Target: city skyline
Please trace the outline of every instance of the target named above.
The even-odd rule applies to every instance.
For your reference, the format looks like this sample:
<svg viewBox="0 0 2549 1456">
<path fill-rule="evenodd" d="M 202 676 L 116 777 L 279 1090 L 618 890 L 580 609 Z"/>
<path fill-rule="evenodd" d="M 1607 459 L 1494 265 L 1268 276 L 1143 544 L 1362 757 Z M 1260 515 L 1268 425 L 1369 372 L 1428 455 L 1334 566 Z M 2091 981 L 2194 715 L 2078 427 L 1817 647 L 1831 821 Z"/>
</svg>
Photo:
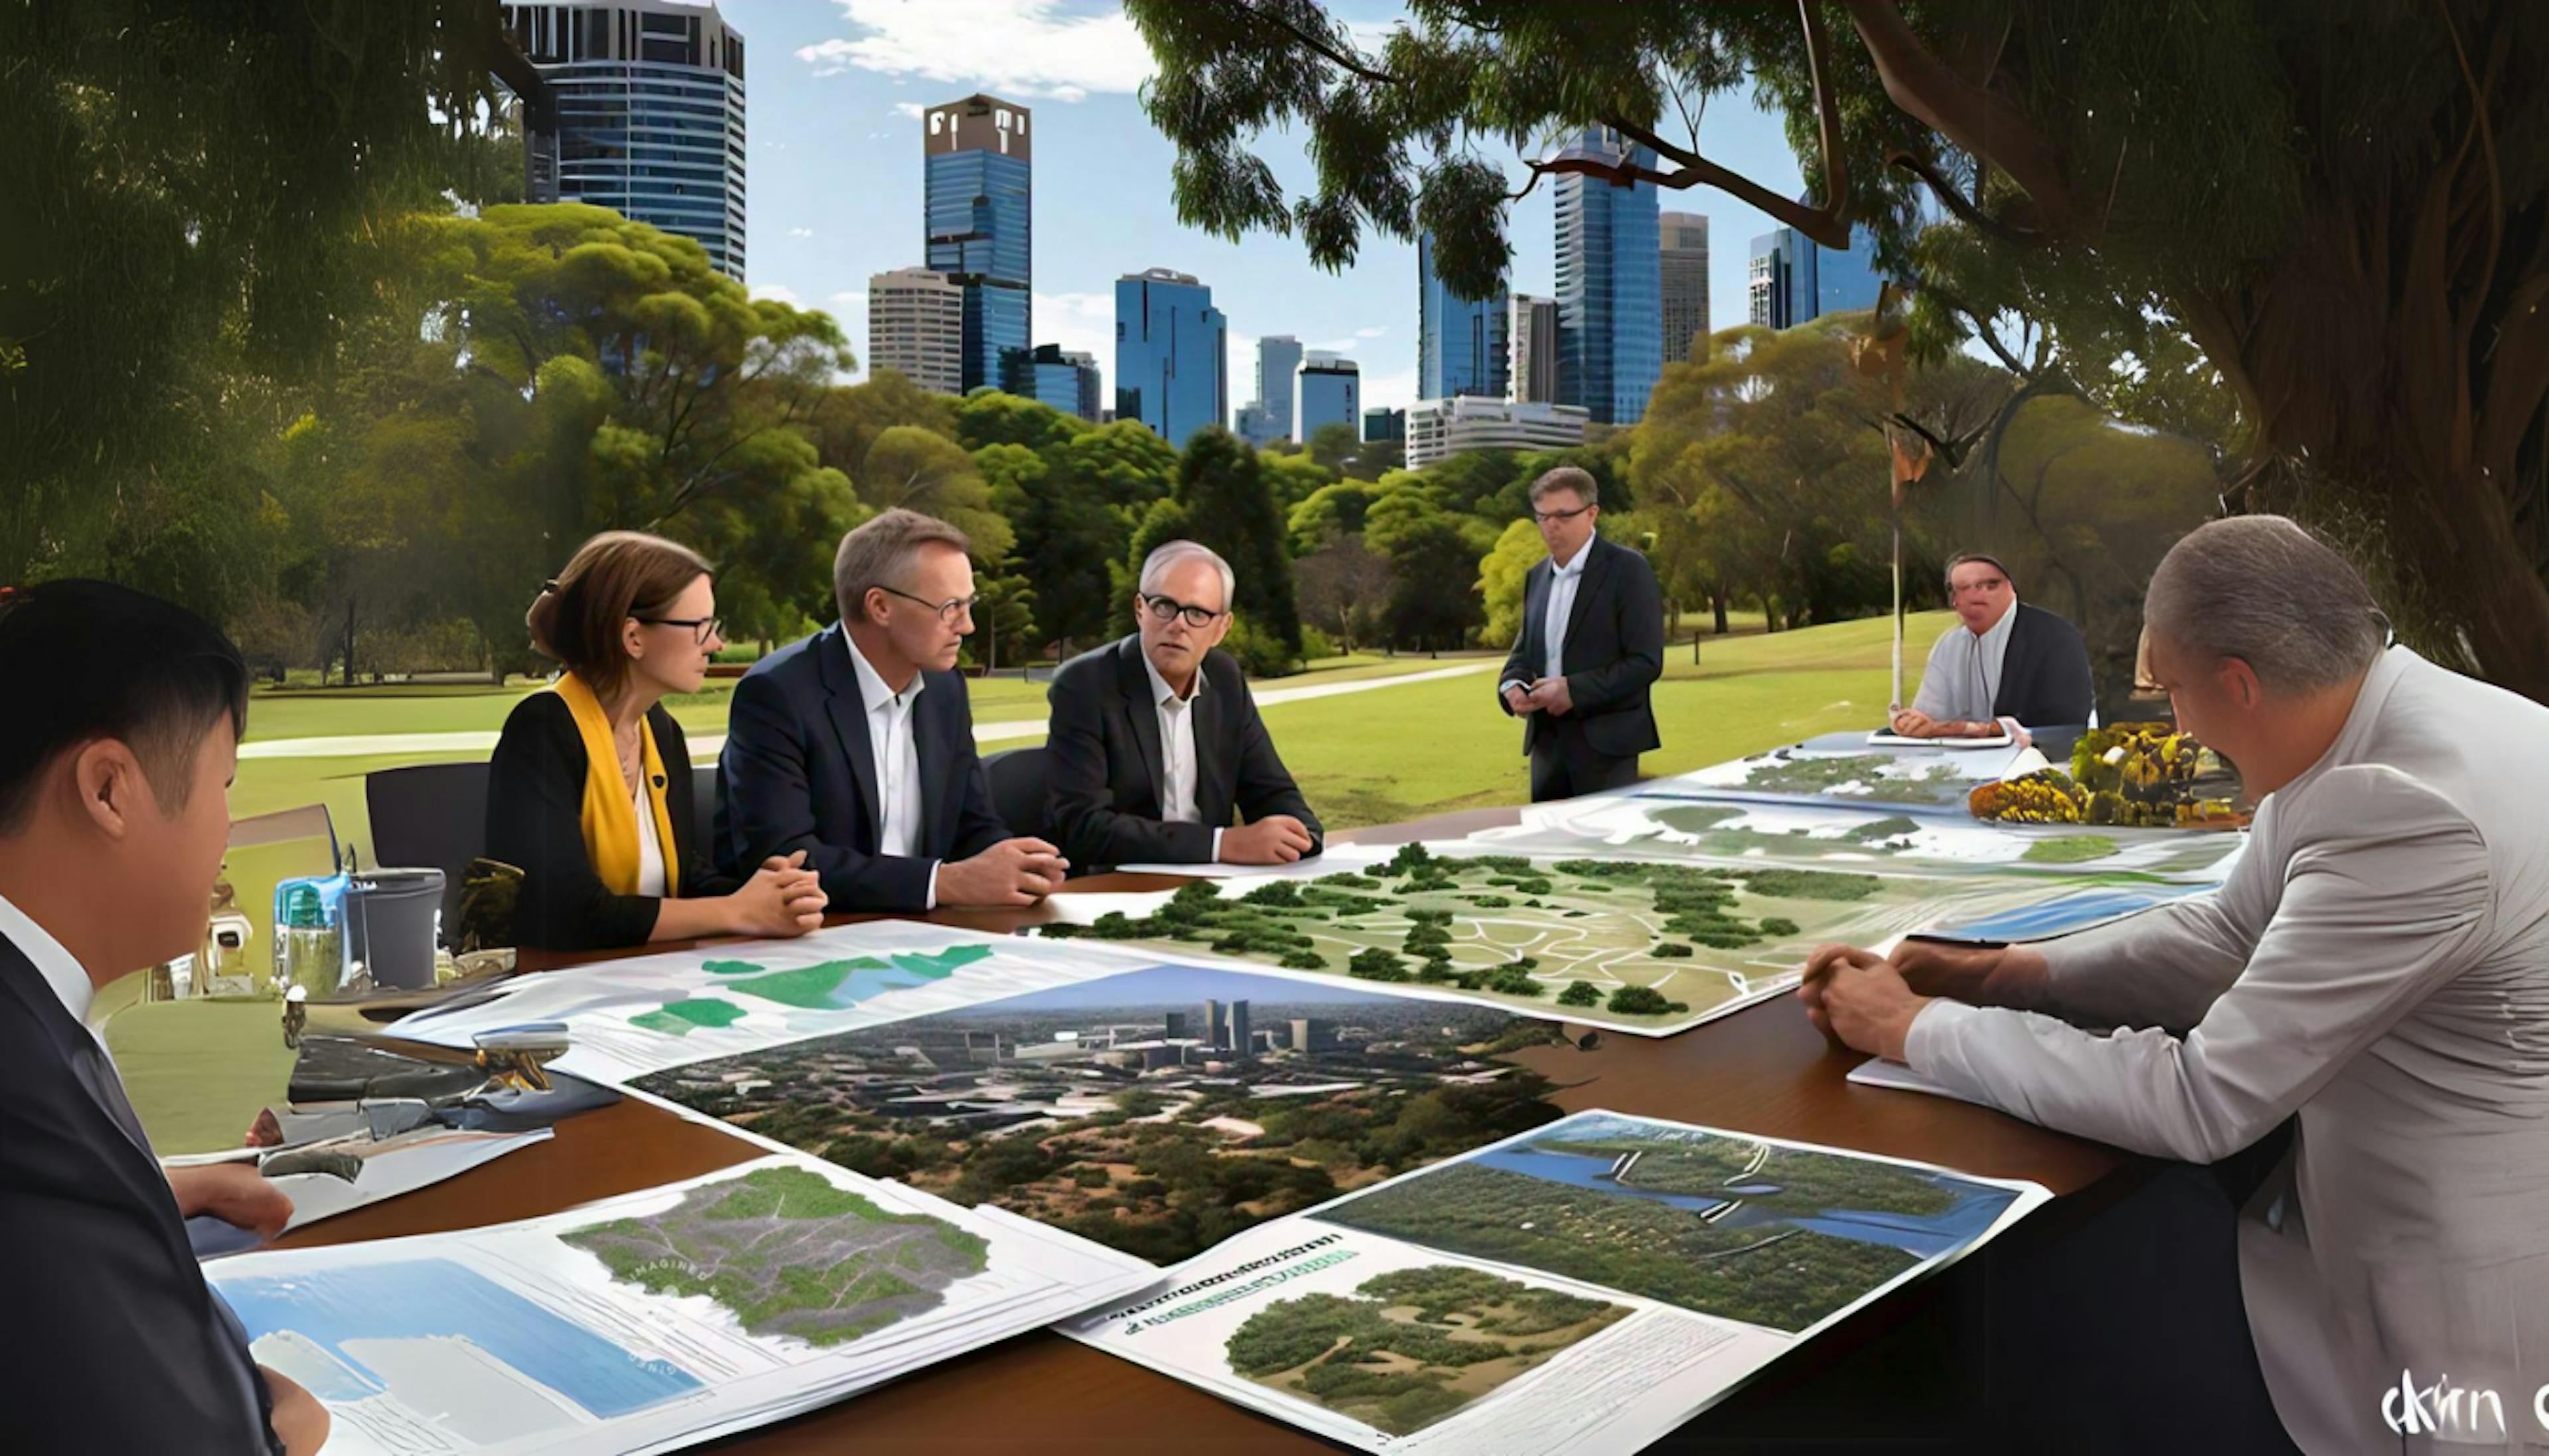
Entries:
<svg viewBox="0 0 2549 1456">
<path fill-rule="evenodd" d="M 827 6 L 725 0 L 718 10 L 755 49 L 751 143 L 753 292 L 834 314 L 864 365 L 869 357 L 868 278 L 924 263 L 909 221 L 923 209 L 924 179 L 910 140 L 924 111 L 981 92 L 1032 109 L 1037 146 L 1030 344 L 1093 354 L 1105 376 L 1100 398 L 1113 399 L 1113 280 L 1158 265 L 1201 278 L 1228 319 L 1229 411 L 1246 401 L 1259 336 L 1278 333 L 1358 359 L 1365 408 L 1403 408 L 1416 399 L 1418 311 L 1406 285 L 1417 270 L 1415 243 L 1368 235 L 1357 266 L 1333 276 L 1311 266 L 1296 236 L 1254 235 L 1234 244 L 1177 223 L 1168 185 L 1174 150 L 1142 115 L 1134 91 L 1153 69 L 1148 52 L 1116 5 L 1076 0 L 944 0 L 927 7 L 850 0 Z M 1780 121 L 1734 92 L 1712 101 L 1703 139 L 1711 155 L 1782 192 L 1803 187 Z M 1542 187 L 1509 214 L 1517 292 L 1554 293 L 1553 189 Z M 1677 207 L 1710 215 L 1716 232 L 1747 238 L 1772 227 L 1768 217 L 1716 192 L 1694 190 L 1672 196 Z M 1711 264 L 1712 329 L 1742 322 L 1746 258 L 1720 247 Z M 1367 47 L 1383 38 L 1399 7 L 1349 3 L 1335 8 Z M 1310 168 L 1297 143 L 1275 136 L 1262 143 L 1280 182 L 1306 186 Z M 1511 150 L 1491 145 L 1486 154 L 1522 174 Z"/>
</svg>

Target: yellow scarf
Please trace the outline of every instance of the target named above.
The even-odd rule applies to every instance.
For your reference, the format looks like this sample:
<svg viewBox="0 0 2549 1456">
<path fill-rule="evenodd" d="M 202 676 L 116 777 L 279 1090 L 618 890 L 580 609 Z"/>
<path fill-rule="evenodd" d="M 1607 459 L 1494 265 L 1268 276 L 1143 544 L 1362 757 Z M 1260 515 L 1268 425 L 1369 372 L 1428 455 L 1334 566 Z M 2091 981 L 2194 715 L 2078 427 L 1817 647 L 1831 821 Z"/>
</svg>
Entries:
<svg viewBox="0 0 2549 1456">
<path fill-rule="evenodd" d="M 615 895 L 637 894 L 641 854 L 632 803 L 619 768 L 609 717 L 592 688 L 572 672 L 561 673 L 553 685 L 574 718 L 589 759 L 581 812 L 581 832 L 590 862 L 602 883 Z M 640 717 L 640 742 L 644 785 L 665 872 L 666 897 L 678 897 L 680 863 L 666 799 L 667 778 L 649 721 Z"/>
</svg>

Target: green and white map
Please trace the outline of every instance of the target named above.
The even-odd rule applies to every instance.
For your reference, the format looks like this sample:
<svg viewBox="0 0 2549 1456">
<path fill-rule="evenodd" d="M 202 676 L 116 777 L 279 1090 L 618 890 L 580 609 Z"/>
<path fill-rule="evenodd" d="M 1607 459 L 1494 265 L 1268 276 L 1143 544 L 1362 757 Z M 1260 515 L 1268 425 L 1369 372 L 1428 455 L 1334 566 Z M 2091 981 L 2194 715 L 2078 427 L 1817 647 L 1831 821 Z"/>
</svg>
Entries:
<svg viewBox="0 0 2549 1456">
<path fill-rule="evenodd" d="M 1829 940 L 1873 945 L 1939 921 L 1975 918 L 2020 907 L 2065 888 L 2058 884 L 1751 864 L 1438 855 L 1411 844 L 1384 864 L 1323 876 L 1233 876 L 1160 895 L 1055 897 L 1054 906 L 1069 922 L 1042 928 L 1042 934 L 1159 947 L 1203 948 L 1295 969 L 1431 990 L 1575 1021 L 1652 1035 L 1667 1035 L 1791 987 L 1812 948 Z"/>
<path fill-rule="evenodd" d="M 694 1188 L 673 1209 L 561 1233 L 560 1240 L 598 1255 L 615 1278 L 655 1295 L 705 1295 L 734 1316 L 748 1334 L 793 1337 L 821 1347 L 853 1340 L 939 1306 L 947 1286 L 988 1269 L 988 1240 L 943 1220 L 921 1214 L 896 1214 L 806 1168 L 764 1167 L 731 1181 Z"/>
</svg>

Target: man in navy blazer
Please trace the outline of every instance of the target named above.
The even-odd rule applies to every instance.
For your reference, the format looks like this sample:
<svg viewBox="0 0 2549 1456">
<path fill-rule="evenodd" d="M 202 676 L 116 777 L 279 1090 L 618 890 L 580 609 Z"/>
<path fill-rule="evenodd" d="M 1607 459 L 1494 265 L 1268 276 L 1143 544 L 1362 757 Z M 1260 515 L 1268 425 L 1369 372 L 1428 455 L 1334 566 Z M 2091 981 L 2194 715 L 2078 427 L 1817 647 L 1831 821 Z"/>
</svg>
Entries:
<svg viewBox="0 0 2549 1456">
<path fill-rule="evenodd" d="M 101 1034 L 86 1023 L 94 990 L 128 972 L 189 954 L 199 943 L 228 835 L 227 796 L 248 694 L 238 651 L 198 615 L 110 583 L 61 579 L 30 589 L 0 589 L 0 676 L 46 685 L 0 716 L 0 1315 L 9 1331 L 0 1377 L 0 1444 L 13 1456 L 100 1452 L 173 1452 L 304 1456 L 324 1443 L 330 1415 L 300 1385 L 254 1364 L 246 1330 L 203 1278 L 184 1221 L 201 1215 L 272 1236 L 291 1216 L 291 1201 L 245 1164 L 162 1170 L 125 1094 Z"/>
<path fill-rule="evenodd" d="M 1050 843 L 1011 836 L 995 811 L 975 746 L 966 682 L 954 668 L 975 600 L 967 537 L 952 524 L 894 508 L 846 534 L 835 559 L 835 591 L 841 621 L 757 663 L 736 685 L 719 770 L 724 790 L 715 833 L 720 864 L 753 865 L 802 849 L 835 910 L 918 913 L 942 906 L 1028 905 L 1059 885 L 1068 866 Z"/>
<path fill-rule="evenodd" d="M 1645 555 L 1599 538 L 1598 483 L 1582 469 L 1563 465 L 1543 474 L 1530 489 L 1531 509 L 1551 555 L 1527 574 L 1522 624 L 1496 689 L 1501 707 L 1526 721 L 1524 746 L 1531 763 L 1531 797 L 1537 802 L 1628 785 L 1636 780 L 1638 755 L 1661 746 L 1649 693 L 1662 667 L 1663 623 L 1659 586 Z"/>
</svg>

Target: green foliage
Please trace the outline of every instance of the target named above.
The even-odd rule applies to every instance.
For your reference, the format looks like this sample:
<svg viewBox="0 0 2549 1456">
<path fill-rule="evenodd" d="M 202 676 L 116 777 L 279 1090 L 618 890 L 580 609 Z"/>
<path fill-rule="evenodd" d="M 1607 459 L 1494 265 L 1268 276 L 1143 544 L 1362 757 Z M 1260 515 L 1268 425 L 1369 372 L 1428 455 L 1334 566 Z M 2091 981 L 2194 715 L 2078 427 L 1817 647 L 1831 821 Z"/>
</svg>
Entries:
<svg viewBox="0 0 2549 1456">
<path fill-rule="evenodd" d="M 1589 981 L 1576 980 L 1571 982 L 1558 994 L 1558 1004 L 1573 1007 L 1585 1007 L 1599 1004 L 1602 998 L 1600 988 Z"/>
<path fill-rule="evenodd" d="M 1475 590 L 1479 559 L 1494 544 L 1494 533 L 1484 522 L 1447 509 L 1430 488 L 1410 485 L 1391 490 L 1384 482 L 1383 493 L 1367 513 L 1366 541 L 1370 549 L 1388 562 L 1393 580 L 1387 618 L 1394 640 L 1432 648 L 1460 647 L 1482 618 Z"/>
<path fill-rule="evenodd" d="M 1688 1009 L 1684 1003 L 1669 1000 L 1650 986 L 1624 985 L 1613 990 L 1605 1008 L 1614 1014 L 1633 1016 L 1656 1016 L 1680 1013 Z"/>
<path fill-rule="evenodd" d="M 993 507 L 992 492 L 971 454 L 957 442 L 912 425 L 895 425 L 880 433 L 856 473 L 861 500 L 873 509 L 905 508 L 946 520 L 966 532 L 972 543 L 972 555 L 979 564 L 1000 561 L 1015 543 L 1015 532 Z"/>
<path fill-rule="evenodd" d="M 1217 426 L 1198 432 L 1180 455 L 1173 500 L 1183 515 L 1177 532 L 1212 548 L 1231 564 L 1237 580 L 1236 614 L 1277 645 L 1286 660 L 1298 659 L 1300 643 L 1289 553 L 1284 549 L 1282 519 L 1254 448 Z M 1139 539 L 1126 561 L 1128 574 L 1137 573 L 1146 548 Z M 1151 532 L 1152 519 L 1146 517 L 1143 534 Z"/>
<path fill-rule="evenodd" d="M 1536 525 L 1529 518 L 1517 518 L 1507 525 L 1489 553 L 1480 561 L 1477 588 L 1483 597 L 1486 617 L 1479 638 L 1484 645 L 1509 648 L 1522 633 L 1526 578 L 1531 568 L 1551 554 Z"/>
</svg>

